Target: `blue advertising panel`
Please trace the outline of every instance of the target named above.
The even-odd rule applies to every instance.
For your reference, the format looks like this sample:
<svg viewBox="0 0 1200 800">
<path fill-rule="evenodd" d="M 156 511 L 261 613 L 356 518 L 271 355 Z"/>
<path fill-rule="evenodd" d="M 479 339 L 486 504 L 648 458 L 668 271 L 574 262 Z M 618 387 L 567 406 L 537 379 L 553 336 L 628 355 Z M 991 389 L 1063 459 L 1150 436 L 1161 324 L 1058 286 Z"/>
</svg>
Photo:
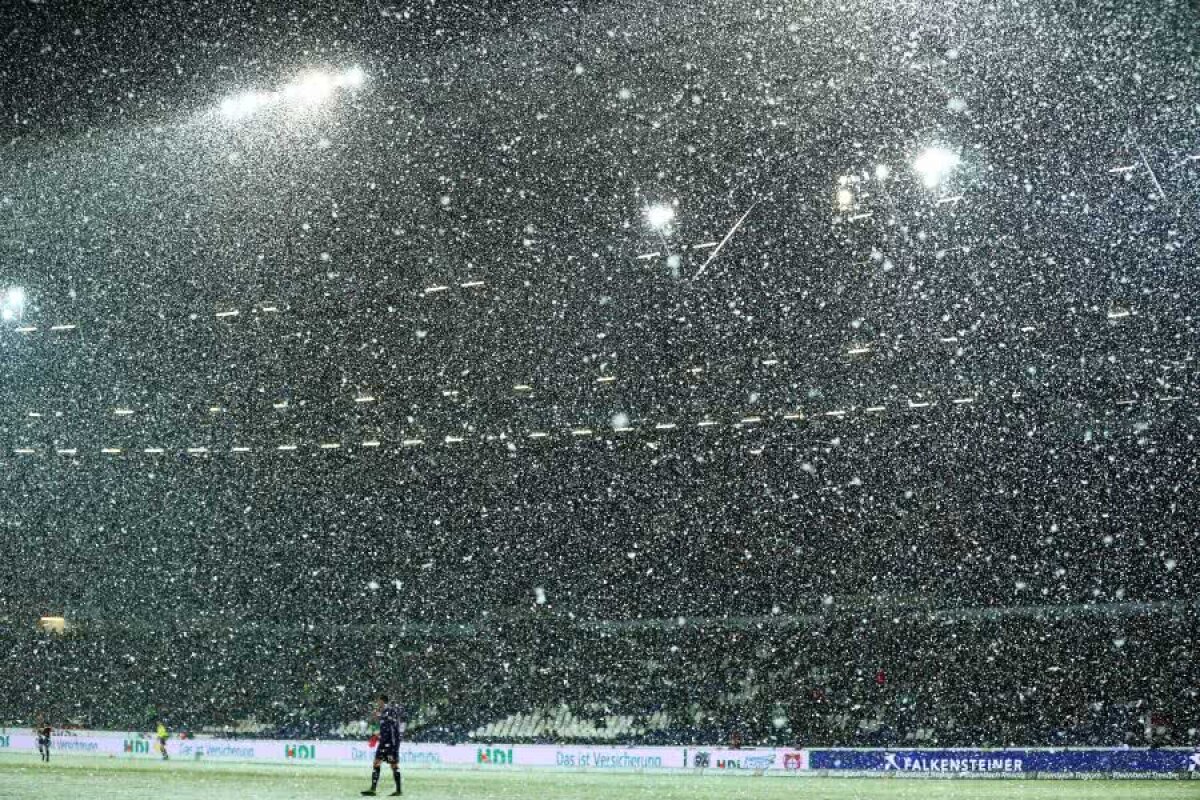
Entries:
<svg viewBox="0 0 1200 800">
<path fill-rule="evenodd" d="M 939 749 L 845 750 L 810 750 L 809 767 L 814 770 L 889 771 L 915 773 L 968 773 L 1017 774 L 1038 772 L 1055 773 L 1093 772 L 1097 773 L 1120 772 L 1170 773 L 1200 771 L 1200 751 L 1181 749 L 1007 749 L 1003 750 Z"/>
</svg>

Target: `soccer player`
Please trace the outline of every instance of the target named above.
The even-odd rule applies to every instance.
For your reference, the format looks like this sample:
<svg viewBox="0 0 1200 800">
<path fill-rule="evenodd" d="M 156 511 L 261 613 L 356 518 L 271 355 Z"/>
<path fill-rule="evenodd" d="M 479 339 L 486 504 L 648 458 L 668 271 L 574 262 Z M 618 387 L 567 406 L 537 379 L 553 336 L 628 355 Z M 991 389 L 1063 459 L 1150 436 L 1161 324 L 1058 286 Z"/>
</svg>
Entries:
<svg viewBox="0 0 1200 800">
<path fill-rule="evenodd" d="M 39 755 L 42 762 L 48 763 L 50 758 L 51 727 L 45 724 L 44 719 L 39 718 L 38 727 L 34 729 Z"/>
<path fill-rule="evenodd" d="M 156 734 L 163 761 L 168 760 L 167 743 L 169 736 L 168 730 L 161 720 L 157 722 Z"/>
<path fill-rule="evenodd" d="M 406 727 L 406 714 L 402 705 L 389 703 L 388 695 L 379 695 L 376 713 L 379 720 L 380 728 L 377 748 L 374 755 L 371 788 L 360 793 L 364 796 L 375 796 L 382 764 L 385 760 L 390 765 L 395 783 L 396 789 L 391 796 L 402 796 L 402 777 L 398 767 L 398 753 L 401 736 Z"/>
</svg>

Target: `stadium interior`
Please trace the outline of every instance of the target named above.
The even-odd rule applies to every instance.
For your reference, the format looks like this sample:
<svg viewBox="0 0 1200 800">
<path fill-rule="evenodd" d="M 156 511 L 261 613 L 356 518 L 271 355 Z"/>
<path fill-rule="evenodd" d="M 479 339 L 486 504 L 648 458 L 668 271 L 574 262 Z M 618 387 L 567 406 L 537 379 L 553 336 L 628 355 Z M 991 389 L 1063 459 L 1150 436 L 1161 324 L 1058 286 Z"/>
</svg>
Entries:
<svg viewBox="0 0 1200 800">
<path fill-rule="evenodd" d="M 10 76 L 20 101 L 0 159 L 0 276 L 7 285 L 0 336 L 0 722 L 140 730 L 163 718 L 174 730 L 240 736 L 364 738 L 371 696 L 386 688 L 411 708 L 411 735 L 434 741 L 870 745 L 1200 745 L 1197 396 L 1195 112 L 1167 98 L 1194 96 L 1196 20 L 1186 5 L 1028 3 L 1019 15 L 988 4 L 825 3 L 788 15 L 757 3 L 664 4 L 640 27 L 616 3 L 572 12 L 524 1 L 449 25 L 431 5 L 403 29 L 375 8 L 337 20 L 290 17 L 278 39 L 264 34 L 274 2 L 248 14 L 244 47 L 135 67 L 136 100 L 70 66 L 70 31 L 36 19 L 11 45 L 31 59 L 50 41 L 40 72 Z M 227 91 L 279 87 L 301 51 L 339 71 L 324 105 L 308 114 L 223 100 Z M 113 22 L 95 32 L 97 50 L 166 52 L 169 37 L 222 38 L 216 17 L 197 15 L 173 27 Z M 1128 54 L 1137 51 L 1139 103 L 1128 103 Z M 988 59 L 945 32 L 969 30 Z"/>
</svg>

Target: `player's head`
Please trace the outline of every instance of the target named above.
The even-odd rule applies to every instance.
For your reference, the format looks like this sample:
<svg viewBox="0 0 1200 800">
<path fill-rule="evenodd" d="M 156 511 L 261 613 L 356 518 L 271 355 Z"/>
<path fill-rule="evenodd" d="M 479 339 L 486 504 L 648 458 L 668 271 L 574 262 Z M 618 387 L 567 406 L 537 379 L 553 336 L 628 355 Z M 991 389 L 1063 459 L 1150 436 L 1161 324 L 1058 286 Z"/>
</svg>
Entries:
<svg viewBox="0 0 1200 800">
<path fill-rule="evenodd" d="M 377 705 L 381 707 L 385 705 L 389 702 L 389 698 L 387 694 L 382 693 L 377 696 Z"/>
</svg>

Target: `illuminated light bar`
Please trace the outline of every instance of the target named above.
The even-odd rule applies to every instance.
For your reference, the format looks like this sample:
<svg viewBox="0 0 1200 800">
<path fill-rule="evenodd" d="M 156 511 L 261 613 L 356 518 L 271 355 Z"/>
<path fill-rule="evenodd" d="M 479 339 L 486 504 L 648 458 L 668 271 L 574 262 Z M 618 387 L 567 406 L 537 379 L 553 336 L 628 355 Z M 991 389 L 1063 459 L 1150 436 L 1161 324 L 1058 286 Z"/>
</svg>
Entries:
<svg viewBox="0 0 1200 800">
<path fill-rule="evenodd" d="M 837 409 L 824 412 L 824 415 L 828 417 L 843 417 L 846 415 L 846 411 L 841 409 Z"/>
<path fill-rule="evenodd" d="M 753 455 L 760 455 L 764 452 L 764 448 L 760 447 L 755 449 L 749 449 L 748 452 Z"/>
<path fill-rule="evenodd" d="M 354 403 L 368 403 L 373 402 L 377 399 L 373 396 L 369 395 L 362 395 L 354 397 Z"/>
<path fill-rule="evenodd" d="M 278 313 L 278 307 L 273 305 L 265 305 L 261 306 L 260 310 L 265 313 Z"/>
<path fill-rule="evenodd" d="M 65 331 L 77 329 L 77 325 L 73 324 L 60 324 L 51 326 L 50 331 Z"/>
<path fill-rule="evenodd" d="M 948 337 L 940 337 L 940 341 L 943 343 L 956 343 L 959 341 L 957 336 L 950 336 Z"/>
<path fill-rule="evenodd" d="M 868 211 L 868 212 L 859 213 L 848 217 L 847 220 L 852 222 L 870 218 L 873 217 L 873 212 Z"/>
<path fill-rule="evenodd" d="M 78 451 L 76 448 L 64 448 L 60 449 L 56 449 L 56 453 L 60 455 L 71 456 L 76 455 Z"/>
<path fill-rule="evenodd" d="M 663 423 L 658 423 L 655 425 L 655 429 L 660 430 L 669 430 L 674 429 L 677 427 L 676 423 L 670 422 Z"/>
<path fill-rule="evenodd" d="M 282 451 L 292 451 L 297 449 L 297 444 L 281 444 L 277 446 L 277 450 Z"/>
<path fill-rule="evenodd" d="M 775 358 L 771 358 L 767 359 L 763 359 L 760 363 L 764 366 L 773 366 L 779 364 L 779 359 Z"/>
<path fill-rule="evenodd" d="M 870 413 L 880 413 L 886 411 L 886 406 L 873 406 L 865 408 L 865 412 Z"/>
<path fill-rule="evenodd" d="M 31 333 L 37 330 L 36 326 L 22 326 L 20 327 L 14 328 L 14 331 L 18 333 Z"/>
<path fill-rule="evenodd" d="M 29 418 L 40 418 L 43 416 L 40 412 L 31 411 L 27 413 Z"/>
<path fill-rule="evenodd" d="M 479 280 L 475 281 L 470 281 L 459 284 L 460 288 L 466 289 L 469 288 L 476 288 L 484 286 L 486 282 Z"/>
<path fill-rule="evenodd" d="M 1137 169 L 1137 165 L 1130 165 L 1118 167 L 1110 168 L 1107 172 L 1111 174 L 1115 174 L 1131 172 Z"/>
<path fill-rule="evenodd" d="M 752 415 L 741 419 L 741 423 L 746 424 L 756 424 L 762 422 L 762 416 Z"/>
<path fill-rule="evenodd" d="M 1130 316 L 1132 312 L 1128 309 L 1110 309 L 1107 313 L 1107 319 L 1122 319 Z"/>
<path fill-rule="evenodd" d="M 536 439 L 546 438 L 550 435 L 546 432 L 542 431 L 533 431 L 529 433 L 529 438 Z"/>
<path fill-rule="evenodd" d="M 451 435 L 444 436 L 444 443 L 449 444 L 461 443 L 463 441 L 463 437 Z"/>
<path fill-rule="evenodd" d="M 230 451 L 234 453 L 243 453 L 250 452 L 252 448 L 245 446 L 233 446 Z M 202 452 L 205 448 L 196 448 L 195 452 Z M 188 452 L 193 452 L 190 448 Z"/>
<path fill-rule="evenodd" d="M 849 355 L 856 355 L 870 353 L 871 349 L 865 346 L 851 348 L 847 351 Z"/>
<path fill-rule="evenodd" d="M 447 291 L 450 287 L 447 285 L 438 285 L 436 286 L 428 287 L 422 291 L 426 295 L 438 293 Z"/>
<path fill-rule="evenodd" d="M 134 410 L 127 408 L 117 408 L 112 412 L 117 416 L 128 416 L 134 414 Z"/>
<path fill-rule="evenodd" d="M 1183 395 L 1171 395 L 1167 396 L 1157 396 L 1156 399 L 1165 402 L 1173 402 L 1178 401 L 1183 399 Z"/>
<path fill-rule="evenodd" d="M 788 420 L 800 420 L 804 419 L 804 415 L 801 413 L 795 412 L 783 414 L 783 419 Z"/>
<path fill-rule="evenodd" d="M 525 384 L 517 384 L 513 386 L 514 391 L 523 392 L 533 391 L 533 387 L 529 385 Z"/>
<path fill-rule="evenodd" d="M 714 241 L 710 242 L 705 242 L 692 245 L 692 249 L 696 250 L 701 249 L 709 249 L 717 246 L 720 242 Z"/>
<path fill-rule="evenodd" d="M 234 317 L 239 316 L 240 311 L 236 309 L 228 310 L 216 312 L 215 315 L 217 318 Z"/>
<path fill-rule="evenodd" d="M 718 421 L 710 419 L 704 419 L 697 422 L 697 427 L 709 427 L 716 426 L 720 424 Z"/>
<path fill-rule="evenodd" d="M 186 449 L 187 454 L 197 455 L 201 455 L 206 454 L 209 452 L 207 447 L 190 447 Z"/>
<path fill-rule="evenodd" d="M 694 366 L 687 369 L 688 372 L 694 375 L 701 374 L 704 370 L 704 368 L 699 366 Z"/>
<path fill-rule="evenodd" d="M 362 447 L 379 447 L 381 443 L 379 440 L 364 440 L 361 444 Z"/>
<path fill-rule="evenodd" d="M 272 404 L 272 407 L 276 409 L 286 409 L 289 405 L 288 401 L 278 401 Z"/>
<path fill-rule="evenodd" d="M 14 448 L 13 453 L 20 455 L 30 455 L 35 453 L 35 450 L 31 448 Z"/>
<path fill-rule="evenodd" d="M 321 443 L 319 446 L 320 449 L 328 450 L 337 449 L 341 448 L 341 443 L 332 442 L 330 443 Z"/>
<path fill-rule="evenodd" d="M 634 430 L 633 426 L 625 425 L 616 426 L 612 429 L 616 432 L 629 432 Z"/>
<path fill-rule="evenodd" d="M 111 455 L 116 455 L 122 452 L 120 448 L 106 447 L 101 448 L 101 453 Z"/>
<path fill-rule="evenodd" d="M 601 376 L 596 379 L 595 383 L 610 383 L 616 380 L 615 376 Z"/>
<path fill-rule="evenodd" d="M 153 447 L 144 448 L 143 452 L 147 454 L 163 454 L 164 452 L 163 448 Z"/>
<path fill-rule="evenodd" d="M 656 252 L 651 253 L 641 254 L 635 257 L 638 260 L 649 260 L 660 257 L 662 253 Z"/>
<path fill-rule="evenodd" d="M 956 398 L 952 400 L 952 403 L 957 405 L 970 404 L 975 402 L 975 397 L 962 397 L 960 398 Z"/>
<path fill-rule="evenodd" d="M 411 447 L 420 446 L 424 444 L 424 439 L 404 439 L 401 444 L 406 447 Z"/>
<path fill-rule="evenodd" d="M 593 435 L 593 431 L 588 428 L 578 428 L 572 430 L 572 435 L 577 436 L 589 436 Z"/>
<path fill-rule="evenodd" d="M 1137 401 L 1134 399 L 1124 399 L 1126 400 L 1120 400 L 1116 401 L 1116 405 L 1134 405 Z"/>
<path fill-rule="evenodd" d="M 963 195 L 959 194 L 954 196 L 942 198 L 937 201 L 937 205 L 941 205 L 953 203 L 957 203 L 963 199 Z"/>
<path fill-rule="evenodd" d="M 208 409 L 209 413 L 215 414 L 220 413 L 223 409 L 219 406 L 210 406 Z"/>
<path fill-rule="evenodd" d="M 1036 326 L 1029 325 L 1027 326 L 1020 327 L 1020 331 L 1024 333 L 1030 333 L 1036 331 Z"/>
<path fill-rule="evenodd" d="M 910 399 L 908 402 L 908 406 L 910 409 L 921 408 L 925 408 L 931 406 L 931 402 L 925 401 L 914 402 Z"/>
</svg>

